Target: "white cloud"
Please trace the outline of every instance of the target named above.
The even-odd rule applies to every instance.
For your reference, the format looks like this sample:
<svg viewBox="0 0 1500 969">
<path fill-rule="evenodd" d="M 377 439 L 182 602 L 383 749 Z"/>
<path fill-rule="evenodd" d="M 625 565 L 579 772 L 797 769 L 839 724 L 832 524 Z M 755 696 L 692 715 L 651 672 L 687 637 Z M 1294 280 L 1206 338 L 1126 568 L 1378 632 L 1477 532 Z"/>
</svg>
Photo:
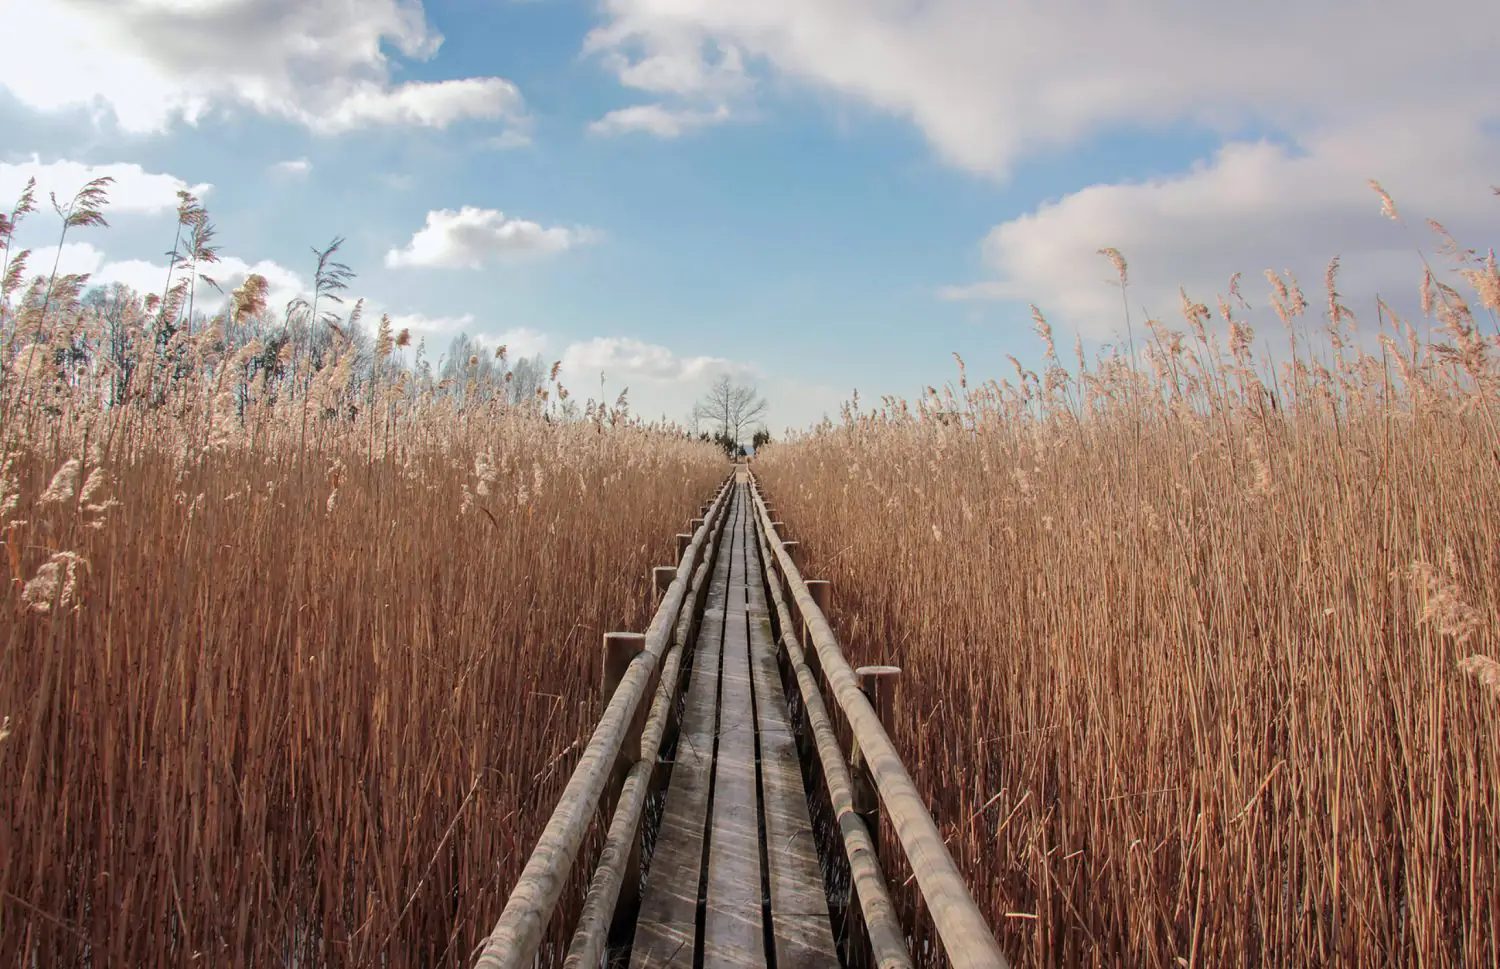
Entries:
<svg viewBox="0 0 1500 969">
<path fill-rule="evenodd" d="M 688 130 L 727 121 L 730 116 L 728 107 L 722 104 L 711 111 L 688 109 L 672 109 L 659 104 L 633 106 L 612 111 L 590 124 L 590 131 L 607 135 L 639 131 L 665 138 L 676 138 Z"/>
<path fill-rule="evenodd" d="M 508 329 L 497 334 L 482 334 L 480 338 L 485 345 L 494 347 L 505 346 L 509 360 L 527 359 L 546 353 L 552 344 L 550 338 L 545 334 L 530 328 L 521 327 Z"/>
<path fill-rule="evenodd" d="M 394 330 L 398 332 L 403 329 L 411 329 L 414 339 L 419 336 L 430 337 L 451 337 L 463 332 L 473 333 L 475 318 L 471 312 L 455 316 L 429 316 L 419 313 L 391 314 L 391 324 Z"/>
<path fill-rule="evenodd" d="M 107 285 L 118 282 L 123 283 L 142 295 L 163 293 L 167 285 L 168 266 L 141 259 L 110 259 L 104 252 L 87 242 L 69 242 L 62 246 L 60 259 L 57 245 L 35 249 L 28 263 L 28 277 L 51 274 L 55 259 L 58 274 L 90 273 L 90 285 Z M 291 299 L 309 292 L 307 281 L 298 273 L 270 260 L 261 260 L 251 263 L 237 256 L 225 255 L 215 263 L 200 265 L 200 272 L 217 282 L 222 292 L 205 283 L 198 284 L 195 299 L 195 309 L 212 313 L 221 308 L 234 288 L 242 284 L 251 272 L 264 276 L 268 283 L 267 305 L 274 314 L 281 314 Z"/>
<path fill-rule="evenodd" d="M 1293 270 L 1314 307 L 1319 306 L 1323 272 L 1332 256 L 1341 255 L 1340 291 L 1357 315 L 1368 317 L 1376 292 L 1388 299 L 1414 293 L 1422 269 L 1413 247 L 1418 241 L 1431 251 L 1436 239 L 1425 231 L 1423 219 L 1435 218 L 1469 246 L 1488 242 L 1500 229 L 1500 209 L 1489 195 L 1500 139 L 1417 113 L 1401 121 L 1402 136 L 1394 140 L 1384 122 L 1353 126 L 1307 138 L 1295 149 L 1267 142 L 1230 144 L 1188 173 L 1139 183 L 1093 185 L 993 228 L 981 246 L 990 280 L 945 290 L 946 297 L 1011 299 L 1037 303 L 1051 318 L 1098 337 L 1123 328 L 1123 307 L 1110 265 L 1095 252 L 1106 245 L 1120 249 L 1130 264 L 1130 309 L 1138 324 L 1143 310 L 1180 326 L 1178 285 L 1211 308 L 1234 272 L 1243 272 L 1242 290 L 1252 305 L 1266 306 L 1264 269 Z M 1413 236 L 1380 215 L 1380 203 L 1366 181 L 1378 176 L 1418 236 Z M 1436 159 L 1441 159 L 1441 178 L 1430 177 Z"/>
<path fill-rule="evenodd" d="M 55 265 L 58 275 L 97 273 L 105 260 L 105 254 L 87 242 L 65 243 L 60 249 L 56 245 L 34 248 L 27 262 L 27 278 L 51 274 Z"/>
<path fill-rule="evenodd" d="M 310 174 L 312 167 L 311 163 L 306 157 L 281 161 L 270 166 L 272 173 L 279 176 L 289 178 L 305 178 Z"/>
<path fill-rule="evenodd" d="M 649 420 L 656 420 L 663 416 L 680 424 L 687 424 L 694 403 L 714 378 L 726 374 L 742 382 L 753 382 L 761 375 L 753 365 L 720 357 L 683 355 L 668 347 L 629 337 L 601 337 L 574 341 L 565 346 L 560 355 L 560 381 L 581 399 L 601 397 L 601 375 L 603 375 L 602 397 L 612 402 L 622 390 L 628 390 L 629 409 Z"/>
<path fill-rule="evenodd" d="M 508 359 L 512 361 L 545 353 L 552 342 L 547 335 L 529 327 L 516 327 L 498 331 L 489 330 L 471 313 L 448 316 L 431 316 L 417 312 L 390 315 L 393 332 L 409 330 L 412 344 L 425 339 L 427 343 L 426 353 L 429 359 L 435 361 L 448 350 L 452 340 L 460 334 L 466 334 L 491 352 L 501 346 L 506 347 Z"/>
<path fill-rule="evenodd" d="M 699 382 L 724 374 L 744 376 L 754 372 L 752 367 L 725 358 L 708 356 L 681 356 L 669 348 L 626 337 L 603 337 L 571 343 L 562 355 L 563 370 L 569 373 L 596 376 L 602 371 L 610 379 L 628 381 L 644 380 L 660 383 L 686 383 Z"/>
<path fill-rule="evenodd" d="M 386 267 L 457 268 L 480 268 L 488 259 L 530 254 L 559 252 L 598 239 L 598 232 L 583 228 L 546 227 L 534 222 L 508 217 L 496 210 L 466 206 L 457 211 L 447 209 L 429 211 L 425 224 L 402 249 L 390 249 L 385 258 Z"/>
<path fill-rule="evenodd" d="M 0 18 L 12 36 L 29 38 L 26 44 L 13 44 L 0 64 L 0 85 L 38 111 L 81 107 L 112 116 L 123 129 L 134 133 L 163 132 L 178 118 L 194 124 L 218 106 L 236 106 L 293 120 L 320 131 L 337 131 L 372 124 L 404 124 L 443 127 L 463 118 L 521 119 L 524 103 L 513 83 L 494 76 L 441 81 L 393 83 L 391 49 L 406 58 L 431 59 L 443 39 L 429 24 L 418 0 L 0 0 Z"/>
<path fill-rule="evenodd" d="M 623 85 L 661 95 L 726 98 L 748 91 L 753 83 L 746 71 L 742 49 L 731 44 L 706 43 L 695 29 L 677 30 L 668 25 L 661 25 L 647 36 L 632 30 L 625 22 L 617 22 L 591 31 L 585 41 L 585 53 L 602 55 L 605 66 L 616 74 Z M 625 52 L 634 49 L 644 49 L 643 53 L 633 58 Z"/>
<path fill-rule="evenodd" d="M 351 90 L 328 110 L 319 115 L 307 115 L 303 119 L 311 125 L 322 124 L 333 131 L 345 131 L 374 124 L 403 125 L 443 128 L 466 118 L 492 119 L 519 118 L 523 100 L 514 84 L 499 78 L 466 78 L 434 82 L 411 82 L 388 88 L 372 84 L 361 85 Z"/>
<path fill-rule="evenodd" d="M 207 184 L 190 185 L 172 174 L 146 172 L 139 164 L 121 163 L 94 165 L 68 160 L 43 162 L 34 154 L 29 162 L 0 163 L 0 207 L 8 211 L 22 192 L 28 179 L 34 177 L 37 182 L 37 202 L 45 210 L 49 192 L 55 192 L 63 204 L 89 181 L 99 177 L 111 177 L 116 181 L 107 189 L 109 200 L 105 216 L 112 212 L 156 213 L 175 210 L 178 203 L 177 192 L 186 188 L 201 199 L 213 188 Z"/>
<path fill-rule="evenodd" d="M 603 22 L 584 45 L 587 52 L 599 52 L 624 85 L 688 97 L 721 97 L 725 76 L 744 80 L 744 64 L 758 62 L 788 78 L 841 94 L 913 122 L 945 159 L 969 170 L 1004 175 L 1021 155 L 1078 142 L 1092 134 L 1122 124 L 1164 124 L 1183 121 L 1225 128 L 1253 120 L 1302 131 L 1349 117 L 1380 117 L 1417 107 L 1454 116 L 1454 112 L 1497 114 L 1497 72 L 1490 33 L 1451 26 L 1490 22 L 1490 0 L 1453 0 L 1436 19 L 1421 5 L 1389 0 L 1267 0 L 1250 15 L 1238 5 L 1150 0 L 1129 4 L 1084 0 L 821 0 L 603 0 Z"/>
</svg>

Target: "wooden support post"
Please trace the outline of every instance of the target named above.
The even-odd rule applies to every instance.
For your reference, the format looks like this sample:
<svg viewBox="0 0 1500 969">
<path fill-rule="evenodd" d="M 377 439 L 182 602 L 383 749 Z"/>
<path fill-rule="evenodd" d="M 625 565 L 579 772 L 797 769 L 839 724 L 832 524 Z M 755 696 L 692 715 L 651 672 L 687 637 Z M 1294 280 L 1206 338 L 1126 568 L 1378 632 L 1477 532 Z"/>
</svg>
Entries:
<svg viewBox="0 0 1500 969">
<path fill-rule="evenodd" d="M 829 607 L 830 600 L 831 582 L 827 580 L 807 580 L 805 583 L 815 605 L 826 614 Z"/>
<path fill-rule="evenodd" d="M 676 534 L 677 552 L 677 556 L 680 563 L 693 538 L 693 534 L 682 533 Z"/>
<path fill-rule="evenodd" d="M 854 810 L 866 824 L 878 854 L 881 846 L 880 808 L 878 792 L 867 762 L 855 739 L 851 744 L 850 764 L 852 769 Z M 865 666 L 855 670 L 861 690 L 869 701 L 881 723 L 889 736 L 893 726 L 894 699 L 901 670 L 893 666 Z"/>
<path fill-rule="evenodd" d="M 612 775 L 605 789 L 601 804 L 606 822 L 613 816 L 626 776 L 641 756 L 641 739 L 654 690 L 648 690 L 642 697 L 635 716 L 631 721 Z M 633 660 L 644 651 L 646 638 L 643 634 L 618 632 L 604 634 L 602 705 L 607 706 Z M 640 904 L 641 874 L 641 831 L 638 827 L 628 858 L 615 908 L 616 925 L 620 925 L 627 918 L 633 921 Z"/>
<path fill-rule="evenodd" d="M 881 852 L 881 828 L 879 795 L 870 766 L 861 749 L 856 735 L 851 731 L 850 751 L 851 789 L 854 810 L 868 831 L 872 846 L 878 858 Z M 894 695 L 900 668 L 888 666 L 870 666 L 857 669 L 855 674 L 861 690 L 872 706 L 883 728 L 890 733 Z M 856 887 L 851 880 L 845 899 L 846 927 L 844 935 L 845 964 L 852 969 L 869 969 L 872 965 L 869 929 L 864 919 Z"/>
<path fill-rule="evenodd" d="M 654 602 L 659 603 L 661 598 L 665 593 L 675 578 L 678 570 L 676 566 L 659 566 L 653 568 L 652 573 L 653 582 Z"/>
<path fill-rule="evenodd" d="M 705 520 L 703 517 L 698 517 L 691 520 L 690 527 L 695 534 L 699 528 L 704 524 Z"/>
<path fill-rule="evenodd" d="M 796 541 L 784 541 L 783 546 L 788 556 L 792 561 L 794 565 L 802 565 L 803 563 L 799 562 L 799 558 L 798 553 L 800 549 L 800 543 Z"/>
<path fill-rule="evenodd" d="M 788 530 L 786 524 L 781 521 L 777 520 L 772 515 L 772 527 L 778 536 L 784 541 L 788 538 Z M 770 514 L 768 509 L 768 515 Z"/>
<path fill-rule="evenodd" d="M 621 632 L 611 632 L 604 635 L 603 664 L 603 678 L 601 694 L 601 712 L 607 706 L 630 664 L 645 648 L 645 634 Z M 626 740 L 621 749 L 620 760 L 625 762 L 626 770 L 640 757 L 639 735 L 644 725 L 644 717 L 638 714 L 649 710 L 650 698 L 649 692 L 638 706 L 638 713 L 629 729 Z"/>
<path fill-rule="evenodd" d="M 807 618 L 804 614 L 801 618 L 801 630 L 807 663 L 820 689 L 827 694 L 827 685 L 823 676 L 822 664 L 809 632 Z M 815 605 L 826 617 L 830 601 L 831 582 L 827 580 L 807 580 L 805 584 Z"/>
</svg>

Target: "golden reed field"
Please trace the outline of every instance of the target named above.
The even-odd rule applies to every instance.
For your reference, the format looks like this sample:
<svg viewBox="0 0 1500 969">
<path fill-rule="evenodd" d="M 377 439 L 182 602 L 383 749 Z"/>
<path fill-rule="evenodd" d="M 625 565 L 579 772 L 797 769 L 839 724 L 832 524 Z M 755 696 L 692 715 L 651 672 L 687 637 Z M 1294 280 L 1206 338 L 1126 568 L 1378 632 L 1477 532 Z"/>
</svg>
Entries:
<svg viewBox="0 0 1500 969">
<path fill-rule="evenodd" d="M 171 281 L 145 299 L 23 265 L 8 243 L 25 203 L 0 223 L 6 266 L 0 310 L 0 535 L 6 584 L 0 663 L 0 964 L 8 966 L 463 966 L 501 908 L 596 716 L 601 633 L 645 628 L 651 566 L 672 561 L 672 539 L 724 475 L 722 451 L 630 416 L 625 400 L 576 405 L 552 375 L 534 387 L 502 352 L 432 372 L 386 321 L 363 326 L 335 245 L 319 252 L 315 291 L 286 312 L 268 308 L 257 276 L 205 315 L 215 245 L 208 213 L 185 195 Z M 1185 297 L 1181 322 L 1127 321 L 1142 353 L 1062 362 L 1038 313 L 1047 364 L 1008 381 L 968 382 L 861 410 L 757 454 L 753 469 L 807 553 L 805 573 L 834 581 L 832 617 L 853 659 L 903 666 L 895 738 L 1006 950 L 1020 966 L 1496 965 L 1500 943 L 1500 541 L 1500 277 L 1493 258 L 1452 247 L 1463 291 L 1418 268 L 1427 321 L 1345 309 L 1330 266 L 1327 301 L 1311 305 L 1291 278 L 1269 280 L 1294 349 L 1286 360 L 1258 359 L 1235 287 L 1212 310 Z M 104 223 L 109 183 L 92 183 L 64 211 L 65 235 Z M 911 911 L 918 953 L 930 952 L 920 912 Z"/>
<path fill-rule="evenodd" d="M 602 633 L 644 629 L 651 612 L 649 568 L 674 560 L 673 539 L 724 477 L 723 451 L 632 422 L 620 400 L 565 421 L 544 417 L 553 402 L 511 403 L 504 378 L 427 380 L 389 365 L 402 336 L 383 324 L 363 347 L 336 297 L 339 265 L 329 256 L 319 270 L 319 304 L 272 326 L 254 277 L 204 329 L 186 333 L 186 307 L 196 276 L 154 306 L 83 306 L 75 279 L 14 286 L 5 322 L 0 519 L 6 596 L 0 653 L 0 966 L 463 966 L 498 914 L 597 717 Z M 185 237 L 208 222 L 185 202 Z"/>
<path fill-rule="evenodd" d="M 1254 357 L 1241 301 L 1228 294 L 1212 310 L 1186 296 L 1177 325 L 1136 321 L 1149 364 L 1117 358 L 1065 370 L 1044 317 L 1035 316 L 1048 366 L 1003 382 L 958 385 L 856 412 L 756 458 L 755 472 L 808 554 L 804 572 L 833 581 L 833 621 L 852 660 L 902 666 L 895 739 L 1007 952 L 1023 966 L 1500 966 L 1500 278 L 1494 255 L 1462 251 L 1434 226 L 1466 289 L 1461 292 L 1418 263 L 1425 321 L 1400 320 L 1386 307 L 1356 320 L 1337 293 L 1336 261 L 1314 306 L 1291 279 L 1270 273 L 1271 301 L 1296 354 L 1277 367 Z M 1124 257 L 1106 249 L 1123 285 L 1129 283 Z"/>
</svg>

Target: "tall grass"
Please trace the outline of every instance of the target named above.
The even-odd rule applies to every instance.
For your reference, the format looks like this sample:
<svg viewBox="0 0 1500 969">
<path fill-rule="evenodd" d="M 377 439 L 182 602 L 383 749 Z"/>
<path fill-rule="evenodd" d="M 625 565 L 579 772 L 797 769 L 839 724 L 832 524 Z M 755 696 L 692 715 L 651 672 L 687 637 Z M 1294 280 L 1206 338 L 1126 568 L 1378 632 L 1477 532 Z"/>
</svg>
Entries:
<svg viewBox="0 0 1500 969">
<path fill-rule="evenodd" d="M 12 304 L 18 273 L 0 301 L 0 564 L 5 580 L 0 661 L 0 966 L 463 966 L 503 905 L 596 717 L 602 633 L 644 628 L 650 613 L 649 567 L 673 560 L 672 539 L 724 472 L 721 451 L 630 419 L 622 399 L 567 420 L 544 397 L 515 402 L 497 377 L 427 381 L 392 358 L 405 340 L 385 323 L 361 341 L 357 306 L 338 312 L 335 247 L 319 252 L 319 290 L 278 327 L 246 324 L 263 313 L 264 282 L 252 278 L 215 317 L 192 316 L 190 286 L 112 317 L 81 299 L 85 280 L 41 276 Z M 208 250 L 198 213 L 185 203 L 191 274 Z"/>
<path fill-rule="evenodd" d="M 1005 948 L 1026 966 L 1500 965 L 1500 432 L 1500 366 L 1491 329 L 1500 299 L 1495 260 L 1454 250 L 1482 315 L 1427 270 L 1423 307 L 1437 319 L 1431 342 L 1381 306 L 1378 320 L 1356 321 L 1341 301 L 1332 264 L 1321 341 L 1299 340 L 1279 369 L 1255 357 L 1239 305 L 1221 299 L 1218 325 L 1186 295 L 1181 332 L 1151 320 L 1149 365 L 1117 357 L 1064 369 L 1042 315 L 1036 314 L 1048 367 L 1008 381 L 933 389 L 915 403 L 892 399 L 756 456 L 757 475 L 808 554 L 806 574 L 833 580 L 834 623 L 855 659 L 903 667 L 895 736 Z M 1309 310 L 1294 281 L 1271 274 L 1271 304 L 1299 338 Z"/>
</svg>

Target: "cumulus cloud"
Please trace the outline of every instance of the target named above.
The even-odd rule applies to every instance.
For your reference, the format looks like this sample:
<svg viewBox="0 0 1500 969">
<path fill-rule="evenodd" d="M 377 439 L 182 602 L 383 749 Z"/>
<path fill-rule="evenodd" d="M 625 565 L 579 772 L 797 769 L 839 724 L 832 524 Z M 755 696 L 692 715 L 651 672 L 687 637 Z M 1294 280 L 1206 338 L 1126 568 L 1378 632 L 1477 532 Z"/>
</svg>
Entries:
<svg viewBox="0 0 1500 969">
<path fill-rule="evenodd" d="M 1213 295 L 1226 292 L 1230 274 L 1243 271 L 1246 299 L 1265 305 L 1264 269 L 1293 270 L 1313 301 L 1330 258 L 1342 256 L 1341 290 L 1356 313 L 1367 314 L 1377 292 L 1388 299 L 1415 291 L 1421 267 L 1413 245 L 1435 243 L 1422 220 L 1434 217 L 1469 246 L 1485 243 L 1500 229 L 1500 208 L 1489 195 L 1500 138 L 1414 114 L 1402 122 L 1403 138 L 1393 140 L 1382 122 L 1353 126 L 1310 137 L 1296 147 L 1264 141 L 1226 144 L 1213 158 L 1180 175 L 1136 183 L 1091 185 L 993 228 L 980 247 L 990 278 L 943 291 L 947 299 L 1011 299 L 1037 303 L 1048 315 L 1098 337 L 1123 327 L 1123 307 L 1110 265 L 1095 252 L 1105 245 L 1119 249 L 1129 261 L 1131 313 L 1178 319 L 1179 284 L 1198 301 L 1213 305 Z M 1419 235 L 1404 230 L 1381 215 L 1379 201 L 1366 181 L 1377 175 Z M 1442 178 L 1430 178 L 1434 158 L 1442 159 Z"/>
<path fill-rule="evenodd" d="M 1221 135 L 1221 149 L 1186 172 L 1145 182 L 1085 186 L 993 228 L 982 244 L 985 279 L 944 290 L 947 298 L 1026 300 L 1098 337 L 1123 327 L 1123 306 L 1099 247 L 1117 246 L 1131 262 L 1131 313 L 1176 314 L 1178 283 L 1209 304 L 1238 271 L 1253 302 L 1264 293 L 1261 270 L 1292 268 L 1312 294 L 1331 256 L 1342 255 L 1342 289 L 1355 309 L 1368 310 L 1373 294 L 1409 289 L 1416 260 L 1412 237 L 1381 218 L 1365 179 L 1380 178 L 1415 220 L 1434 216 L 1472 245 L 1494 238 L 1500 219 L 1486 192 L 1499 144 L 1500 72 L 1486 31 L 1453 31 L 1451 23 L 1488 23 L 1491 16 L 1484 0 L 1455 0 L 1438 22 L 1419 6 L 1385 0 L 1268 0 L 1249 15 L 1234 5 L 1150 0 L 1124 5 L 1092 0 L 897 0 L 893 2 L 774 0 L 603 0 L 601 22 L 585 45 L 626 86 L 685 98 L 719 98 L 726 76 L 740 85 L 740 97 L 771 82 L 816 88 L 911 122 L 949 165 L 1004 180 L 1022 158 L 1060 157 L 1114 131 L 1178 127 Z M 1242 140 L 1244 130 L 1274 131 L 1276 141 Z"/>
<path fill-rule="evenodd" d="M 755 61 L 788 78 L 847 96 L 913 122 L 945 159 L 969 170 L 1002 175 L 1024 154 L 1071 144 L 1112 126 L 1189 122 L 1228 129 L 1250 120 L 1300 130 L 1352 117 L 1378 117 L 1415 107 L 1448 114 L 1495 109 L 1499 72 L 1486 31 L 1452 30 L 1452 23 L 1489 23 L 1491 11 L 1487 0 L 1453 0 L 1439 21 L 1420 5 L 1378 0 L 1267 0 L 1250 16 L 1234 5 L 1148 0 L 1126 5 L 1087 0 L 902 0 L 898 2 L 774 0 L 603 0 L 603 21 L 586 42 L 627 87 L 699 97 L 720 97 L 727 83 L 750 85 L 744 65 Z"/>
<path fill-rule="evenodd" d="M 755 373 L 752 367 L 722 357 L 704 356 L 683 356 L 666 347 L 627 337 L 602 337 L 571 343 L 563 352 L 562 361 L 564 371 L 575 374 L 595 375 L 603 371 L 610 379 L 651 381 L 661 383 L 682 383 L 703 381 L 725 374 L 742 377 Z"/>
<path fill-rule="evenodd" d="M 427 340 L 429 357 L 443 353 L 452 339 L 460 334 L 465 334 L 491 351 L 502 346 L 506 347 L 508 359 L 513 360 L 532 357 L 546 352 L 552 341 L 547 335 L 529 327 L 515 327 L 499 330 L 489 328 L 472 313 L 443 316 L 432 316 L 417 312 L 391 315 L 391 324 L 394 331 L 409 330 L 414 343 L 421 338 Z"/>
<path fill-rule="evenodd" d="M 115 180 L 108 190 L 109 200 L 108 212 L 133 212 L 149 214 L 175 210 L 178 203 L 177 192 L 186 188 L 201 199 L 213 188 L 208 184 L 189 185 L 184 180 L 170 174 L 146 172 L 139 164 L 121 163 L 95 165 L 69 160 L 43 162 L 34 154 L 29 162 L 0 163 L 0 206 L 8 211 L 31 177 L 37 179 L 37 201 L 45 207 L 48 192 L 55 192 L 63 202 L 92 179 L 108 176 Z"/>
<path fill-rule="evenodd" d="M 596 240 L 598 232 L 584 228 L 545 227 L 535 222 L 509 217 L 497 210 L 466 206 L 457 211 L 448 209 L 429 211 L 423 228 L 417 231 L 404 248 L 389 250 L 384 261 L 389 268 L 480 268 L 489 260 L 529 254 L 555 253 Z"/>
<path fill-rule="evenodd" d="M 552 344 L 551 339 L 545 334 L 529 327 L 515 327 L 496 333 L 483 333 L 480 339 L 488 346 L 496 347 L 503 346 L 507 348 L 507 356 L 511 360 L 527 359 L 547 353 Z"/>
<path fill-rule="evenodd" d="M 497 78 L 466 78 L 434 82 L 411 82 L 390 88 L 369 84 L 351 90 L 320 117 L 309 117 L 309 122 L 319 121 L 333 131 L 344 131 L 375 124 L 445 128 L 457 121 L 468 118 L 496 119 L 519 116 L 522 102 L 518 90 L 510 82 Z"/>
<path fill-rule="evenodd" d="M 398 124 L 443 127 L 461 119 L 521 120 L 524 101 L 513 83 L 498 77 L 477 77 L 431 82 L 393 82 L 392 50 L 407 59 L 431 59 L 443 41 L 417 0 L 0 0 L 0 17 L 14 36 L 29 38 L 26 44 L 14 44 L 0 64 L 0 85 L 38 111 L 80 107 L 113 117 L 122 129 L 135 133 L 162 132 L 178 119 L 194 124 L 218 106 L 235 106 L 296 121 L 318 131 L 336 132 L 369 125 Z"/>
<path fill-rule="evenodd" d="M 430 316 L 419 313 L 391 314 L 391 324 L 394 330 L 410 329 L 414 336 L 436 337 L 441 336 L 454 336 L 461 332 L 473 332 L 476 317 L 471 313 L 448 316 Z"/>
<path fill-rule="evenodd" d="M 753 82 L 745 68 L 743 50 L 732 43 L 706 42 L 696 29 L 676 30 L 665 24 L 658 24 L 657 29 L 647 32 L 634 29 L 627 21 L 617 21 L 589 32 L 584 45 L 585 53 L 600 55 L 607 69 L 615 73 L 624 86 L 660 95 L 726 98 L 748 91 Z"/>
<path fill-rule="evenodd" d="M 166 264 L 142 259 L 112 259 L 103 251 L 88 242 L 68 242 L 60 249 L 54 245 L 35 249 L 28 264 L 28 276 L 51 274 L 55 263 L 59 274 L 90 274 L 90 285 L 125 284 L 140 294 L 161 294 L 167 286 L 168 268 Z M 210 313 L 216 312 L 223 307 L 231 291 L 253 273 L 266 277 L 268 285 L 267 305 L 274 314 L 282 312 L 289 300 L 309 292 L 308 282 L 298 273 L 271 260 L 259 260 L 252 263 L 238 256 L 224 255 L 217 262 L 200 266 L 201 272 L 218 282 L 220 291 L 205 283 L 198 284 L 194 308 Z"/>
<path fill-rule="evenodd" d="M 608 135 L 632 132 L 643 132 L 666 138 L 676 138 L 688 130 L 727 121 L 730 116 L 729 108 L 723 104 L 710 111 L 683 108 L 675 109 L 659 104 L 633 106 L 612 111 L 590 124 L 590 130 L 596 133 Z"/>
<path fill-rule="evenodd" d="M 104 253 L 88 243 L 65 243 L 61 248 L 55 245 L 34 248 L 27 262 L 28 277 L 51 274 L 55 265 L 58 275 L 97 273 L 105 260 Z"/>
</svg>

